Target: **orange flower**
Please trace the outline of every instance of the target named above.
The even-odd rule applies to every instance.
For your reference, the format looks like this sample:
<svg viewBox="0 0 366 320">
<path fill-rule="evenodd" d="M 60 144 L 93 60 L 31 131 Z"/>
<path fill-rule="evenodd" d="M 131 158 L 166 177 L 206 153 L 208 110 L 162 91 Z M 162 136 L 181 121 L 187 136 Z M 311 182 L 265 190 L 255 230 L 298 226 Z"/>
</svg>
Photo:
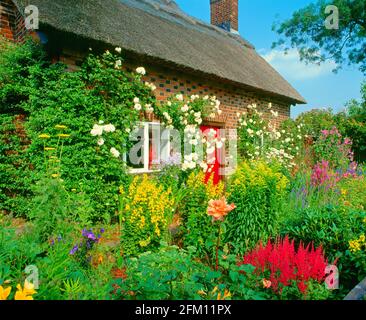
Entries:
<svg viewBox="0 0 366 320">
<path fill-rule="evenodd" d="M 234 209 L 237 207 L 234 204 L 228 205 L 224 196 L 219 200 L 210 200 L 208 204 L 207 214 L 213 217 L 213 221 L 223 221 L 226 215 Z"/>
<path fill-rule="evenodd" d="M 263 287 L 267 289 L 271 287 L 272 284 L 270 280 L 263 279 Z"/>
</svg>

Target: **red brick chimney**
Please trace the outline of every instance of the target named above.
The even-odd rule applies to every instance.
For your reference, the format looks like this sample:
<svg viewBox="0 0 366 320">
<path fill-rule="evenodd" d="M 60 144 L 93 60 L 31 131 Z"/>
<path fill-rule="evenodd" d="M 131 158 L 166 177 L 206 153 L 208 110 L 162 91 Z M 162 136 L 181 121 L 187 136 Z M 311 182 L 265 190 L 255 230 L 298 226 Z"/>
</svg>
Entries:
<svg viewBox="0 0 366 320">
<path fill-rule="evenodd" d="M 238 33 L 238 0 L 210 0 L 211 10 L 211 24 L 215 25 L 224 29 L 229 32 Z"/>
</svg>

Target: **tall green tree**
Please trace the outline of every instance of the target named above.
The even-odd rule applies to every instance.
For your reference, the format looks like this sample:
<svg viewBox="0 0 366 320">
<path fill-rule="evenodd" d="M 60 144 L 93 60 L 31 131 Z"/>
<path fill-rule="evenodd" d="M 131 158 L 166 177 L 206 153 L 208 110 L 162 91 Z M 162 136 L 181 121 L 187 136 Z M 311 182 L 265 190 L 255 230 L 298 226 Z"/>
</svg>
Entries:
<svg viewBox="0 0 366 320">
<path fill-rule="evenodd" d="M 362 100 L 358 101 L 354 99 L 347 103 L 347 111 L 348 115 L 358 121 L 362 122 L 366 124 L 366 82 L 364 82 L 361 87 L 361 99 Z"/>
<path fill-rule="evenodd" d="M 357 65 L 364 74 L 366 74 L 366 0 L 319 0 L 293 13 L 291 18 L 282 22 L 273 25 L 273 30 L 277 32 L 281 37 L 277 42 L 273 43 L 273 48 L 280 47 L 284 47 L 286 51 L 293 47 L 298 49 L 302 61 L 318 64 L 330 59 L 337 63 L 336 71 L 341 68 L 343 64 L 353 65 Z"/>
</svg>

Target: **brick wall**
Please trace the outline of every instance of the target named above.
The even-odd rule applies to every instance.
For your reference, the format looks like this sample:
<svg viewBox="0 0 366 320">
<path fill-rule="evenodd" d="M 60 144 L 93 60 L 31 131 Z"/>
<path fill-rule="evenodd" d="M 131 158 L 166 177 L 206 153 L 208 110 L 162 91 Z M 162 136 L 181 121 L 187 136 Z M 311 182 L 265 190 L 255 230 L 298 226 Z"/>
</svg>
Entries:
<svg viewBox="0 0 366 320">
<path fill-rule="evenodd" d="M 236 113 L 246 111 L 248 104 L 255 104 L 264 111 L 264 116 L 268 118 L 270 114 L 265 111 L 271 101 L 273 106 L 273 110 L 279 113 L 276 123 L 277 124 L 290 117 L 290 105 L 272 98 L 246 91 L 242 89 L 237 89 L 231 86 L 205 80 L 189 75 L 183 75 L 180 73 L 173 73 L 154 70 L 154 67 L 146 66 L 148 73 L 143 79 L 149 82 L 153 82 L 157 88 L 155 92 L 157 99 L 161 101 L 166 100 L 169 96 L 181 93 L 189 96 L 195 94 L 202 96 L 208 95 L 212 96 L 216 96 L 221 103 L 222 115 L 210 121 L 215 122 L 221 126 L 227 128 L 236 128 L 238 120 Z"/>
<path fill-rule="evenodd" d="M 0 34 L 6 38 L 13 41 L 19 42 L 23 41 L 26 31 L 24 24 L 24 19 L 16 7 L 11 0 L 0 0 Z"/>
<path fill-rule="evenodd" d="M 231 31 L 231 29 L 238 31 L 238 0 L 210 0 L 211 10 L 211 24 L 221 27 L 227 30 L 227 31 Z"/>
<path fill-rule="evenodd" d="M 267 108 L 269 103 L 272 103 L 272 110 L 278 112 L 279 116 L 275 120 L 274 124 L 278 127 L 280 123 L 290 117 L 290 109 L 291 107 L 289 103 L 277 98 L 267 96 L 261 93 L 253 92 L 227 84 L 205 79 L 200 77 L 145 63 L 137 64 L 131 62 L 126 66 L 126 60 L 125 64 L 128 71 L 136 70 L 136 67 L 142 66 L 147 70 L 147 74 L 142 80 L 154 83 L 157 88 L 154 93 L 159 101 L 163 101 L 172 95 L 181 94 L 190 96 L 196 94 L 203 96 L 207 95 L 212 96 L 216 96 L 221 103 L 222 116 L 218 116 L 214 119 L 206 120 L 211 123 L 227 129 L 233 129 L 237 127 L 238 122 L 237 113 L 245 111 L 249 104 L 257 104 L 258 108 L 264 112 L 264 117 L 268 119 L 270 115 Z M 60 61 L 68 65 L 68 69 L 71 71 L 76 69 L 83 59 L 83 54 L 74 51 L 64 50 L 60 57 Z"/>
</svg>

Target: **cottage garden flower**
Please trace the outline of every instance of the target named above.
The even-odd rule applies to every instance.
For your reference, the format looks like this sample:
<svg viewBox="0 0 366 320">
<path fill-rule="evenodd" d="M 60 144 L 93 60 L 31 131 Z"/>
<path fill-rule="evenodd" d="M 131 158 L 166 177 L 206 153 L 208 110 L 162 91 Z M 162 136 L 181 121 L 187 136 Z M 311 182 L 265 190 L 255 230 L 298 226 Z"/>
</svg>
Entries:
<svg viewBox="0 0 366 320">
<path fill-rule="evenodd" d="M 291 132 L 284 130 L 280 130 L 276 127 L 275 122 L 279 115 L 278 112 L 274 111 L 271 102 L 267 108 L 269 110 L 272 117 L 268 120 L 264 119 L 263 112 L 258 111 L 258 106 L 254 104 L 247 106 L 247 111 L 237 113 L 239 127 L 238 131 L 239 139 L 239 148 L 241 153 L 247 158 L 251 160 L 262 158 L 269 162 L 275 160 L 277 161 L 289 169 L 295 166 L 294 159 L 299 155 L 300 147 L 305 136 L 303 133 L 303 125 L 301 124 L 296 128 L 297 132 Z"/>
</svg>

